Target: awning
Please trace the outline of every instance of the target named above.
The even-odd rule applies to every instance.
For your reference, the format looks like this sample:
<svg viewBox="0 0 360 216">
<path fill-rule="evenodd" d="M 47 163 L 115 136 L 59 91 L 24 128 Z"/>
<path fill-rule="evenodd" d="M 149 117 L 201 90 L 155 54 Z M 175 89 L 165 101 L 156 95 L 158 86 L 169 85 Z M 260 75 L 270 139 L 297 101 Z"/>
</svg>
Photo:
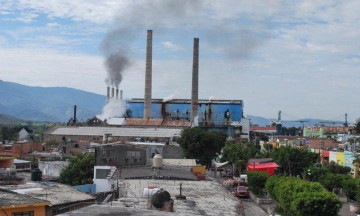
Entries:
<svg viewBox="0 0 360 216">
<path fill-rule="evenodd" d="M 265 163 L 248 163 L 247 165 L 248 169 L 264 169 L 273 168 L 277 168 L 280 166 L 273 162 L 267 162 Z"/>
<path fill-rule="evenodd" d="M 230 163 L 228 162 L 218 163 L 214 162 L 215 168 L 223 168 L 223 167 L 228 165 Z"/>
</svg>

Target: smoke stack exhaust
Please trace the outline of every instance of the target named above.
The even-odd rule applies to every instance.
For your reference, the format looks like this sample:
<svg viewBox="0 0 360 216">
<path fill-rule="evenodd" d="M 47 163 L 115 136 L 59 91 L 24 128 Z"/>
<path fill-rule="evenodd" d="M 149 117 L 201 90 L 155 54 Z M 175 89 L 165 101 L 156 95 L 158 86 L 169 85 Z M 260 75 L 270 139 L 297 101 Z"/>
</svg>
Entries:
<svg viewBox="0 0 360 216">
<path fill-rule="evenodd" d="M 107 102 L 109 102 L 110 96 L 110 87 L 108 85 L 107 90 Z"/>
<path fill-rule="evenodd" d="M 116 88 L 116 99 L 120 98 L 119 97 L 119 90 L 120 89 Z"/>
<path fill-rule="evenodd" d="M 76 118 L 78 117 L 76 116 L 77 114 L 76 115 L 77 107 L 78 106 L 74 105 L 74 116 L 73 125 L 76 126 L 77 120 Z"/>
<path fill-rule="evenodd" d="M 199 38 L 194 38 L 193 58 L 192 77 L 192 85 L 191 104 L 192 109 L 191 112 L 191 122 L 193 123 L 195 118 L 198 114 L 198 89 L 199 69 Z"/>
<path fill-rule="evenodd" d="M 146 119 L 151 117 L 151 107 L 152 87 L 152 30 L 148 30 L 147 33 L 147 38 L 146 57 L 146 63 L 145 82 L 145 87 L 144 106 L 144 118 L 146 118 Z"/>
<path fill-rule="evenodd" d="M 115 90 L 112 86 L 111 91 L 111 97 L 114 98 Z"/>
<path fill-rule="evenodd" d="M 123 90 L 120 90 L 120 100 L 123 100 Z"/>
</svg>

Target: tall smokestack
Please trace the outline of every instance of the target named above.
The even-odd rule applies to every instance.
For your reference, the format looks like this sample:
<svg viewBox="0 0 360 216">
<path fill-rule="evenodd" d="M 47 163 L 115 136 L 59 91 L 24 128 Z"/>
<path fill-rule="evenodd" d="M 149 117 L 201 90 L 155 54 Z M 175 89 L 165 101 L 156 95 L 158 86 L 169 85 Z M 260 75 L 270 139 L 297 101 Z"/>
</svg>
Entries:
<svg viewBox="0 0 360 216">
<path fill-rule="evenodd" d="M 74 105 L 74 116 L 73 125 L 76 126 L 77 120 L 76 118 L 78 117 L 76 115 L 77 107 L 78 106 Z"/>
<path fill-rule="evenodd" d="M 193 123 L 195 118 L 198 114 L 198 88 L 199 68 L 199 38 L 194 38 L 193 58 L 192 77 L 192 85 L 191 104 L 192 109 L 191 112 L 191 122 Z"/>
<path fill-rule="evenodd" d="M 109 102 L 110 96 L 110 87 L 108 85 L 107 90 L 107 102 Z"/>
<path fill-rule="evenodd" d="M 120 98 L 119 97 L 119 90 L 120 89 L 116 88 L 116 99 Z"/>
<path fill-rule="evenodd" d="M 113 86 L 111 89 L 111 97 L 114 98 L 114 94 L 115 90 Z"/>
<path fill-rule="evenodd" d="M 147 33 L 147 38 L 146 57 L 146 66 L 145 83 L 145 87 L 144 106 L 144 118 L 150 118 L 151 116 L 151 107 L 152 87 L 152 30 L 148 30 Z"/>
<path fill-rule="evenodd" d="M 120 90 L 120 100 L 123 100 L 123 90 Z"/>
</svg>

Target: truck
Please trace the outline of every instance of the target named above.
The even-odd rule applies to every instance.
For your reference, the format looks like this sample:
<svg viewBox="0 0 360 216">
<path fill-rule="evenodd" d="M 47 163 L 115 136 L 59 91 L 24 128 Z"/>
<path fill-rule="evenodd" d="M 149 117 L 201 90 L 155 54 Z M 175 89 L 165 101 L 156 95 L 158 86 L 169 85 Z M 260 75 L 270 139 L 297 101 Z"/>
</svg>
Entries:
<svg viewBox="0 0 360 216">
<path fill-rule="evenodd" d="M 248 187 L 244 186 L 237 186 L 235 189 L 235 193 L 237 197 L 249 197 L 249 192 Z"/>
</svg>

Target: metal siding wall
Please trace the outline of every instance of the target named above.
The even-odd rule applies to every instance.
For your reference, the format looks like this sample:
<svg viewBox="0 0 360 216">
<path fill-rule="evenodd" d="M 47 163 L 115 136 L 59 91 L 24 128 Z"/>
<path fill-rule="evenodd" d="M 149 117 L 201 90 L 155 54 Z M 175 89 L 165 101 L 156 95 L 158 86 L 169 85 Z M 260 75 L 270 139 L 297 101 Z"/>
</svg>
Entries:
<svg viewBox="0 0 360 216">
<path fill-rule="evenodd" d="M 213 118 L 213 122 L 217 125 L 224 125 L 224 114 L 227 109 L 231 112 L 231 121 L 240 121 L 242 117 L 243 109 L 243 104 L 221 104 L 211 103 L 211 106 Z M 191 108 L 191 103 L 173 103 L 169 102 L 171 103 L 166 103 L 166 112 L 171 113 L 171 117 L 176 118 L 176 113 L 178 109 L 180 113 L 180 119 L 186 119 L 186 117 L 190 118 Z M 132 110 L 133 118 L 142 118 L 143 114 L 144 104 L 139 102 L 128 102 L 128 107 Z M 153 118 L 162 118 L 161 108 L 162 104 L 160 103 L 152 103 L 151 113 Z M 205 110 L 208 112 L 208 105 L 204 103 L 199 103 L 199 123 L 203 123 Z M 188 114 L 185 113 L 188 111 Z"/>
<path fill-rule="evenodd" d="M 135 118 L 143 118 L 144 110 L 144 103 L 139 103 L 129 102 L 128 101 L 127 106 L 132 112 L 132 117 Z"/>
</svg>

